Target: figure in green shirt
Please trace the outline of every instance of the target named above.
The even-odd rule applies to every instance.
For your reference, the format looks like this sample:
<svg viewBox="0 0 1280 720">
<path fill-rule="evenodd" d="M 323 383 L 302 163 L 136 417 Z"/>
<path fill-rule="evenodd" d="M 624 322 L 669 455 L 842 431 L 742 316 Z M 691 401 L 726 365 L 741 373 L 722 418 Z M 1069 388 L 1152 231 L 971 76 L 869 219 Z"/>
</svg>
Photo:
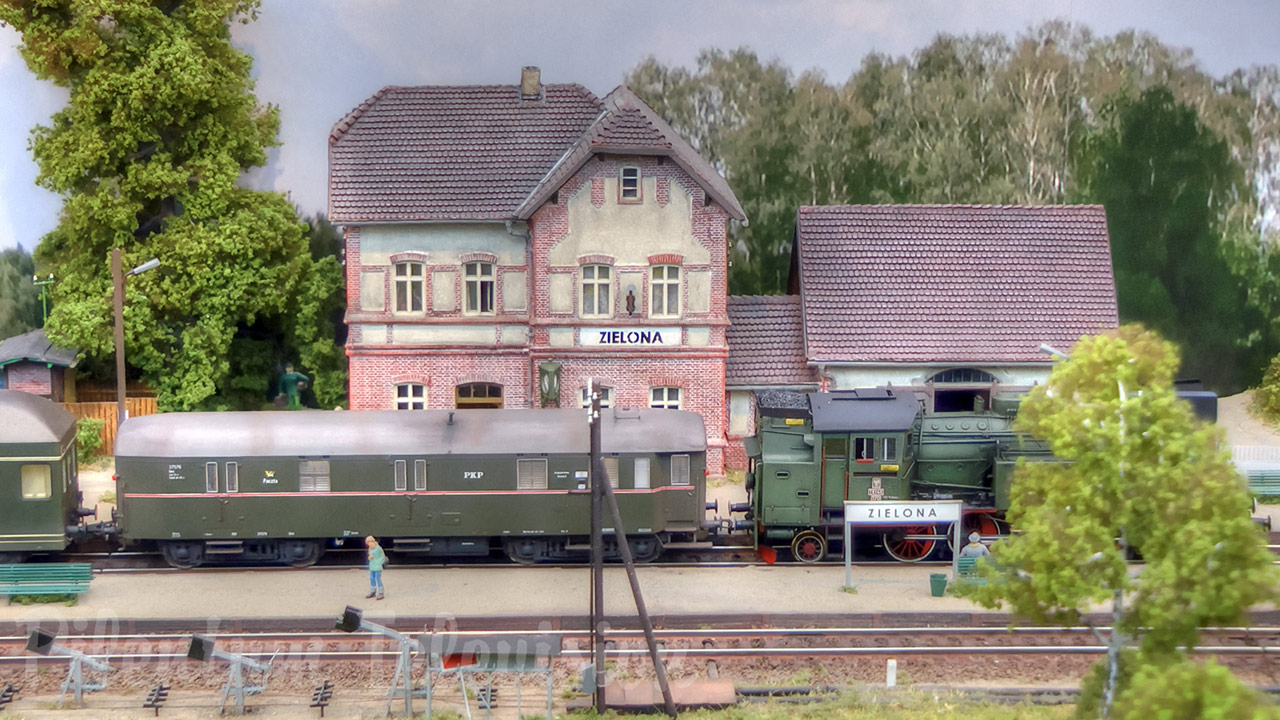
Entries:
<svg viewBox="0 0 1280 720">
<path fill-rule="evenodd" d="M 307 387 L 308 377 L 304 374 L 295 372 L 294 367 L 291 363 L 285 365 L 285 373 L 280 379 L 278 385 L 278 394 L 287 396 L 287 409 L 292 410 L 301 409 L 300 398 L 300 391 Z"/>
<path fill-rule="evenodd" d="M 367 536 L 365 541 L 368 552 L 368 566 L 370 578 L 370 593 L 365 597 L 380 600 L 384 599 L 384 588 L 382 580 L 382 573 L 386 560 L 384 551 L 374 536 Z"/>
</svg>

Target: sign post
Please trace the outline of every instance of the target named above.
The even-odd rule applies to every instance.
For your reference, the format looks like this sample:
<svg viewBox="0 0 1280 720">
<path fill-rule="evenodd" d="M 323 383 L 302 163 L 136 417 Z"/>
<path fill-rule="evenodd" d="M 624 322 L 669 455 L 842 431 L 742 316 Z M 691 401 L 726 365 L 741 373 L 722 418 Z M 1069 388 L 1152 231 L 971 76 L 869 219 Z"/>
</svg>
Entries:
<svg viewBox="0 0 1280 720">
<path fill-rule="evenodd" d="M 961 544 L 963 502 L 959 500 L 943 501 L 845 501 L 844 506 L 845 519 L 844 529 L 845 588 L 852 587 L 852 563 L 854 536 L 853 527 L 893 527 L 927 525 L 951 523 L 954 538 L 953 542 L 952 579 L 956 577 Z"/>
</svg>

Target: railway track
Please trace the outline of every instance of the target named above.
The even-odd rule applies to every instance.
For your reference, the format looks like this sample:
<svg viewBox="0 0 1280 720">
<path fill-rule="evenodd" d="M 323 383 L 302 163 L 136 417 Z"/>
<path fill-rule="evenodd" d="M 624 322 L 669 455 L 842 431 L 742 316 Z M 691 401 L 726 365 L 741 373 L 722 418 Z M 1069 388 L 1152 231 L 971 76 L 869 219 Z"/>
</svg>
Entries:
<svg viewBox="0 0 1280 720">
<path fill-rule="evenodd" d="M 829 628 L 663 629 L 655 631 L 665 658 L 685 660 L 722 660 L 736 658 L 770 658 L 940 656 L 1053 656 L 1105 654 L 1107 648 L 1088 627 L 963 627 Z M 266 661 L 274 657 L 277 663 L 364 662 L 394 661 L 399 652 L 388 639 L 369 633 L 313 633 L 266 632 L 209 634 L 217 640 L 219 649 Z M 130 667 L 154 664 L 160 667 L 185 662 L 191 634 L 126 634 L 118 635 L 67 635 L 58 637 L 58 643 L 101 660 Z M 1207 629 L 1196 653 L 1223 656 L 1280 656 L 1280 626 Z M 25 636 L 0 637 L 0 667 L 36 667 L 66 664 L 66 657 L 33 655 L 25 652 Z M 616 659 L 648 657 L 642 633 L 637 630 L 616 630 L 606 633 L 606 657 Z M 563 661 L 576 663 L 590 658 L 588 630 L 568 630 L 555 633 L 564 639 Z M 435 633 L 448 641 L 462 642 L 477 631 Z M 484 633 L 522 635 L 516 630 Z"/>
</svg>

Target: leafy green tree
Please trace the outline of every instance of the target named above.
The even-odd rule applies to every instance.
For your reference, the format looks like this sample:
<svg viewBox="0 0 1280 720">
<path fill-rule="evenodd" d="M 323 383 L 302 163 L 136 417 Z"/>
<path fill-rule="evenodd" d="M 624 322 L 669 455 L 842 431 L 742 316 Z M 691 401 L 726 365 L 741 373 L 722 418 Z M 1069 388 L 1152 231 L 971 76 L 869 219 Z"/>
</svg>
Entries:
<svg viewBox="0 0 1280 720">
<path fill-rule="evenodd" d="M 1021 404 L 1016 428 L 1047 441 L 1060 462 L 1028 463 L 1018 468 L 1008 519 L 1021 531 L 992 548 L 995 564 L 982 569 L 991 582 L 971 593 L 988 608 L 1004 604 L 1039 623 L 1079 624 L 1092 603 L 1111 600 L 1110 631 L 1097 633 L 1108 646 L 1103 695 L 1105 716 L 1122 687 L 1121 651 L 1136 640 L 1148 664 L 1181 661 L 1181 647 L 1194 647 L 1202 627 L 1244 622 L 1249 606 L 1276 598 L 1279 578 L 1260 532 L 1249 517 L 1250 502 L 1243 482 L 1231 465 L 1218 428 L 1197 423 L 1189 406 L 1177 398 L 1172 384 L 1178 361 L 1177 349 L 1151 332 L 1129 324 L 1112 334 L 1083 338 L 1069 359 L 1056 364 L 1047 383 L 1033 390 Z M 1133 552 L 1143 557 L 1144 564 L 1134 573 L 1126 562 Z"/>
<path fill-rule="evenodd" d="M 1163 720 L 1274 720 L 1280 717 L 1280 708 L 1269 704 L 1260 693 L 1245 686 L 1229 670 L 1209 658 L 1202 665 L 1187 659 L 1172 664 L 1144 666 L 1131 677 L 1129 685 L 1116 702 L 1114 716 L 1123 720 L 1147 720 L 1154 717 Z"/>
<path fill-rule="evenodd" d="M 1259 368 L 1266 358 L 1265 347 L 1248 348 L 1240 342 L 1267 322 L 1249 303 L 1249 291 L 1243 279 L 1232 271 L 1224 241 L 1224 221 L 1231 202 L 1243 192 L 1241 168 L 1232 160 L 1230 146 L 1200 122 L 1195 109 L 1178 102 L 1168 88 L 1157 86 L 1143 92 L 1136 101 L 1120 98 L 1111 111 L 1115 122 L 1084 144 L 1079 170 L 1083 180 L 1080 197 L 1104 204 L 1107 214 L 1121 321 L 1142 322 L 1182 345 L 1186 370 L 1216 387 L 1239 391 L 1249 368 Z"/>
<path fill-rule="evenodd" d="M 19 247 L 0 252 L 0 339 L 24 333 L 39 327 L 42 321 L 42 312 L 38 289 L 33 283 L 34 265 L 32 257 Z"/>
<path fill-rule="evenodd" d="M 59 226 L 43 239 L 36 255 L 57 274 L 56 305 L 48 324 L 52 335 L 99 359 L 113 353 L 109 253 L 122 247 L 128 268 L 156 256 L 162 269 L 129 279 L 125 320 L 127 359 L 156 390 L 165 409 L 224 407 L 242 357 L 233 356 L 234 340 L 267 341 L 316 376 L 315 390 L 327 406 L 344 396 L 341 351 L 334 346 L 331 310 L 343 279 L 336 259 L 312 260 L 302 223 L 283 194 L 245 190 L 236 183 L 245 170 L 264 163 L 278 128 L 278 110 L 260 106 L 252 93 L 251 58 L 230 44 L 229 22 L 252 20 L 257 0 L 50 0 L 38 3 L 0 0 L 0 19 L 23 35 L 22 56 L 37 75 L 70 89 L 70 104 L 34 133 L 32 145 L 40 171 L 38 183 L 66 198 Z"/>
</svg>

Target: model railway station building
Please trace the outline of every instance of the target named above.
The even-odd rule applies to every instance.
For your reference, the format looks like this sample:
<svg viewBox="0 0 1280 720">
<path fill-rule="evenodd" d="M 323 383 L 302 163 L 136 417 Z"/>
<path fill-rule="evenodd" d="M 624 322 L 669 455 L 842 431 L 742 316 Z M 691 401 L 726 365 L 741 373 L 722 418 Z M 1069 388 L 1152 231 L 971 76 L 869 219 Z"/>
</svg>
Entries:
<svg viewBox="0 0 1280 720">
<path fill-rule="evenodd" d="M 702 413 L 707 433 L 709 473 L 742 463 L 741 438 L 751 433 L 754 392 L 764 388 L 833 389 L 889 384 L 917 388 L 928 403 L 971 402 L 996 384 L 1026 387 L 1047 378 L 1050 358 L 1038 353 L 1040 342 L 1068 349 L 1081 335 L 1116 326 L 1115 298 L 1104 212 L 1098 207 L 1033 208 L 932 206 L 805 207 L 798 214 L 789 297 L 728 297 L 728 223 L 747 219 L 725 178 L 625 85 L 600 98 L 577 84 L 543 84 L 537 68 L 524 68 L 519 85 L 385 87 L 339 121 L 330 133 L 329 215 L 345 235 L 351 409 L 512 408 L 576 407 L 585 403 L 588 378 L 601 382 L 605 405 L 677 408 Z M 968 394 L 947 398 L 942 385 Z"/>
</svg>

